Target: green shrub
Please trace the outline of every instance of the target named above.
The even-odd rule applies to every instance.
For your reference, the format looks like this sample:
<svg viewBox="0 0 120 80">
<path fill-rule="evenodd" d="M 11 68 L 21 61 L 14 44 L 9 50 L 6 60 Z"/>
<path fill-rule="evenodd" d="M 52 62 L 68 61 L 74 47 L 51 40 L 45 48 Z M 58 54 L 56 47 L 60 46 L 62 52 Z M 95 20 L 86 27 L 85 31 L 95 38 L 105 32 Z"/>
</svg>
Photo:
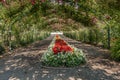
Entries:
<svg viewBox="0 0 120 80">
<path fill-rule="evenodd" d="M 111 50 L 112 50 L 111 56 L 114 60 L 119 61 L 120 61 L 120 39 L 118 39 L 115 43 Z"/>
<path fill-rule="evenodd" d="M 85 63 L 85 59 L 82 54 L 81 56 L 81 53 L 76 53 L 74 52 L 73 54 L 69 53 L 60 53 L 56 55 L 53 54 L 48 52 L 42 59 L 42 64 L 46 66 L 59 67 L 59 66 L 66 67 L 79 66 L 81 64 Z"/>
<path fill-rule="evenodd" d="M 87 43 L 94 44 L 95 45 L 99 45 L 105 48 L 107 48 L 108 44 L 107 39 L 108 41 L 107 36 L 107 31 L 103 29 L 95 28 L 90 28 L 92 29 L 88 28 L 89 29 L 86 28 L 84 29 L 82 29 L 74 31 L 64 32 L 64 35 L 70 38 L 81 41 Z"/>
</svg>

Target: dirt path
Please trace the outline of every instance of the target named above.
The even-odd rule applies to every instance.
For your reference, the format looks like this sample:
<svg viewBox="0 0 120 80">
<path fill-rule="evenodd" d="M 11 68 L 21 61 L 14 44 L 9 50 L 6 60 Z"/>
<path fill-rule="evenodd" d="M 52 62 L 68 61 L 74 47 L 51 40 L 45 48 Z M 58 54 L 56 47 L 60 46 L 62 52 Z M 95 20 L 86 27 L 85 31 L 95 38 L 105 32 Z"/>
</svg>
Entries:
<svg viewBox="0 0 120 80">
<path fill-rule="evenodd" d="M 74 40 L 67 38 L 63 36 L 64 40 L 65 40 L 70 44 L 74 45 L 74 46 L 83 50 L 87 58 L 88 62 L 86 65 L 75 68 L 62 68 L 64 69 L 58 68 L 43 68 L 41 65 L 40 60 L 41 56 L 45 51 L 53 38 L 53 36 L 50 36 L 50 37 L 42 41 L 38 42 L 35 43 L 27 47 L 28 48 L 19 49 L 14 53 L 16 54 L 11 55 L 11 56 L 0 59 L 0 80 L 119 80 L 120 78 L 120 63 L 119 63 L 112 61 L 109 60 L 109 55 L 107 50 L 104 50 L 90 45 L 84 44 Z"/>
<path fill-rule="evenodd" d="M 85 72 L 86 72 L 85 75 L 86 73 L 86 78 L 83 78 L 83 80 L 85 79 L 86 80 L 120 80 L 120 63 L 110 60 L 110 54 L 108 50 L 97 47 L 87 44 L 82 43 L 75 40 L 73 40 L 69 38 L 67 38 L 63 36 L 64 40 L 66 40 L 69 44 L 73 45 L 78 48 L 83 50 L 83 51 L 85 54 L 87 58 L 87 62 L 88 62 L 86 65 L 86 67 L 89 67 L 86 69 L 89 69 L 87 73 L 85 69 L 84 73 Z M 87 76 L 88 74 L 88 78 Z"/>
</svg>

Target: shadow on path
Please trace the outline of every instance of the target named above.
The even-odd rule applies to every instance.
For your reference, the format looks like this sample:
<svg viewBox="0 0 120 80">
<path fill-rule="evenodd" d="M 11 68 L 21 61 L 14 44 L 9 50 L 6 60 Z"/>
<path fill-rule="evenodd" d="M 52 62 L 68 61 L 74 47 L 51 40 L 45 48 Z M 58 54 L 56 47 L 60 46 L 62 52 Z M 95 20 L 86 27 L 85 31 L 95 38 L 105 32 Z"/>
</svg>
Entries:
<svg viewBox="0 0 120 80">
<path fill-rule="evenodd" d="M 94 57 L 94 54 L 92 52 L 94 49 L 90 46 L 88 47 L 82 46 L 82 43 L 78 42 L 68 38 L 64 37 L 65 40 L 79 48 L 83 49 L 83 50 L 87 56 L 88 62 L 86 65 L 78 66 L 80 67 L 68 68 L 43 68 L 41 65 L 40 60 L 41 56 L 45 51 L 49 45 L 51 41 L 53 38 L 53 36 L 51 36 L 46 39 L 42 41 L 38 42 L 35 43 L 29 46 L 25 49 L 18 50 L 15 54 L 10 56 L 6 58 L 1 59 L 0 62 L 0 80 L 120 80 L 116 78 L 119 76 L 120 76 L 120 74 L 112 75 L 114 74 L 108 74 L 104 69 L 98 68 L 94 68 L 93 65 L 99 65 L 100 67 L 102 66 L 98 64 L 103 64 L 104 60 L 106 62 L 104 59 L 105 57 L 100 58 L 103 59 L 103 62 L 101 63 L 96 62 L 95 58 L 99 58 L 98 53 L 97 52 Z M 89 50 L 93 50 L 92 51 L 89 53 Z M 114 65 L 110 65 L 113 67 L 114 69 Z M 110 63 L 109 61 L 106 63 Z M 109 67 L 108 64 L 107 66 Z"/>
</svg>

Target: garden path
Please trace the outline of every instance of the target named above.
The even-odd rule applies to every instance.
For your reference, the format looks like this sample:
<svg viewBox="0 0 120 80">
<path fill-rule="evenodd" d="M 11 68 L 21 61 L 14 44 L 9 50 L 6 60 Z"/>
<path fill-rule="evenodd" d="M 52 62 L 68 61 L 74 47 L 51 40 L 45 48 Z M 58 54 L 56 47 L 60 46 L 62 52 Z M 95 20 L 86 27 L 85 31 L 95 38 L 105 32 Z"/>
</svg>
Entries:
<svg viewBox="0 0 120 80">
<path fill-rule="evenodd" d="M 109 53 L 107 50 L 87 44 L 82 43 L 62 36 L 62 38 L 70 44 L 71 44 L 80 49 L 82 49 L 85 54 L 87 58 L 87 63 L 84 65 L 78 67 L 70 68 L 46 68 L 41 66 L 40 60 L 41 56 L 45 51 L 49 45 L 53 38 L 53 36 L 51 36 L 46 39 L 41 41 L 39 41 L 34 43 L 25 48 L 16 49 L 11 55 L 2 57 L 0 60 L 0 80 L 119 80 L 120 78 L 120 63 L 112 61 L 109 57 Z"/>
</svg>

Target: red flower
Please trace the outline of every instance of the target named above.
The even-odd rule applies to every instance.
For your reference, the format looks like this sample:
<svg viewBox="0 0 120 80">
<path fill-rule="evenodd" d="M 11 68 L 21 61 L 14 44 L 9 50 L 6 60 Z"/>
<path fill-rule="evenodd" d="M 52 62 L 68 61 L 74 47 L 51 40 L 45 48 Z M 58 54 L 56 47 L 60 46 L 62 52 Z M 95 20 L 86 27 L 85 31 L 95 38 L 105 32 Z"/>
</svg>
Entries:
<svg viewBox="0 0 120 80">
<path fill-rule="evenodd" d="M 31 4 L 34 5 L 36 3 L 35 0 L 31 0 Z"/>
<path fill-rule="evenodd" d="M 52 49 L 54 53 L 54 54 L 58 54 L 60 52 L 72 52 L 74 50 L 69 46 L 68 46 L 66 42 L 64 40 L 60 39 L 61 38 L 57 35 L 55 36 L 60 38 L 55 40 L 55 44 L 53 48 Z"/>
<path fill-rule="evenodd" d="M 5 2 L 7 1 L 5 0 L 0 0 L 0 2 L 6 3 Z"/>
</svg>

